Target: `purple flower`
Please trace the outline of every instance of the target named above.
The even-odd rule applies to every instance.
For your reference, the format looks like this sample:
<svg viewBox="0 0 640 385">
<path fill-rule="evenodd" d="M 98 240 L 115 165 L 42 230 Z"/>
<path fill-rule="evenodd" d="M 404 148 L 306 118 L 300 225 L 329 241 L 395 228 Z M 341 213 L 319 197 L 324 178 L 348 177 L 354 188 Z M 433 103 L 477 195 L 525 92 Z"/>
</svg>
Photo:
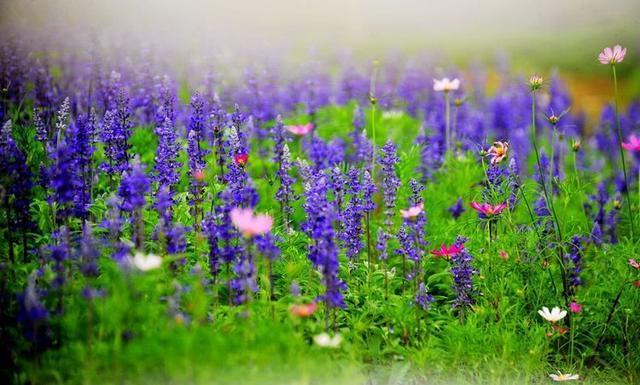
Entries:
<svg viewBox="0 0 640 385">
<path fill-rule="evenodd" d="M 167 186 L 160 186 L 156 196 L 156 200 L 154 206 L 159 214 L 159 218 L 154 235 L 154 239 L 163 241 L 167 254 L 174 254 L 184 252 L 186 249 L 185 228 L 179 224 L 174 224 L 173 217 L 172 207 L 174 203 L 172 195 Z"/>
<path fill-rule="evenodd" d="M 289 230 L 290 217 L 293 212 L 291 203 L 294 199 L 293 192 L 293 186 L 295 179 L 290 175 L 291 165 L 291 156 L 289 148 L 286 143 L 285 129 L 280 116 L 277 117 L 276 125 L 272 131 L 275 143 L 274 148 L 274 161 L 278 168 L 276 172 L 276 177 L 280 180 L 280 185 L 276 193 L 275 199 L 280 203 L 285 230 Z"/>
<path fill-rule="evenodd" d="M 584 247 L 582 238 L 579 236 L 573 236 L 568 245 L 568 253 L 564 255 L 565 267 L 567 269 L 569 285 L 568 290 L 571 292 L 567 294 L 575 295 L 575 289 L 583 284 L 581 277 L 582 265 L 582 255 Z"/>
<path fill-rule="evenodd" d="M 108 234 L 108 238 L 111 243 L 115 243 L 120 236 L 122 230 L 122 226 L 124 222 L 122 218 L 120 209 L 121 205 L 121 200 L 116 196 L 112 196 L 106 200 L 107 211 L 105 215 L 105 219 L 101 222 L 100 227 L 106 230 Z"/>
<path fill-rule="evenodd" d="M 100 138 L 104 144 L 104 150 L 106 161 L 102 164 L 101 169 L 111 177 L 115 176 L 128 169 L 129 165 L 129 156 L 128 152 L 130 147 L 128 141 L 131 135 L 131 129 L 134 125 L 131 121 L 130 100 L 126 91 L 122 87 L 118 93 L 116 108 L 111 110 L 106 111 L 103 120 L 102 129 L 100 133 Z"/>
<path fill-rule="evenodd" d="M 43 294 L 42 290 L 38 288 L 36 280 L 38 275 L 37 271 L 33 271 L 29 276 L 25 290 L 18 297 L 19 310 L 18 311 L 17 320 L 21 326 L 24 334 L 27 339 L 37 345 L 48 345 L 50 341 L 48 321 L 50 315 L 48 310 L 41 299 Z"/>
<path fill-rule="evenodd" d="M 451 272 L 453 276 L 453 287 L 456 297 L 453 302 L 453 307 L 458 309 L 462 312 L 475 303 L 475 297 L 480 294 L 474 286 L 473 281 L 473 276 L 479 273 L 473 266 L 473 257 L 464 246 L 467 239 L 463 237 L 458 236 L 454 244 L 456 246 L 463 246 L 462 251 L 456 254 L 451 257 Z"/>
<path fill-rule="evenodd" d="M 142 211 L 146 203 L 146 195 L 150 190 L 150 183 L 148 178 L 144 172 L 138 156 L 135 157 L 130 171 L 123 173 L 122 180 L 118 193 L 122 199 L 121 210 L 131 213 L 131 217 L 134 228 L 133 230 L 134 240 L 137 250 L 141 251 L 143 247 L 144 225 L 142 218 Z"/>
<path fill-rule="evenodd" d="M 363 233 L 362 222 L 365 212 L 365 203 L 363 200 L 363 186 L 360 181 L 360 174 L 359 170 L 355 168 L 351 168 L 347 175 L 347 192 L 351 197 L 341 217 L 342 223 L 342 231 L 339 236 L 346 251 L 346 256 L 351 259 L 356 259 L 363 247 L 362 236 Z"/>
<path fill-rule="evenodd" d="M 86 219 L 88 215 L 88 209 L 92 199 L 91 195 L 94 173 L 92 157 L 95 150 L 94 146 L 95 136 L 96 118 L 93 111 L 86 117 L 80 117 L 70 126 L 68 136 L 70 142 L 70 146 L 73 155 L 75 166 L 73 170 L 76 186 L 74 196 L 74 213 L 78 218 Z"/>
<path fill-rule="evenodd" d="M 346 307 L 342 293 L 347 288 L 345 283 L 338 277 L 339 269 L 338 250 L 335 240 L 336 236 L 334 230 L 333 223 L 337 218 L 333 205 L 329 204 L 327 196 L 327 178 L 322 172 L 318 172 L 311 168 L 306 163 L 301 163 L 300 168 L 305 184 L 305 193 L 306 201 L 304 205 L 307 216 L 301 227 L 304 232 L 310 237 L 311 241 L 309 245 L 308 257 L 314 266 L 322 273 L 325 293 L 317 299 L 325 302 L 327 308 L 337 307 L 342 308 Z"/>
<path fill-rule="evenodd" d="M 396 198 L 397 192 L 401 184 L 400 180 L 396 174 L 395 167 L 399 160 L 396 154 L 396 147 L 392 141 L 388 140 L 381 150 L 381 155 L 378 161 L 381 166 L 382 184 L 382 189 L 384 197 L 385 209 L 385 218 L 384 223 L 388 231 L 393 223 L 393 219 L 396 209 Z"/>
<path fill-rule="evenodd" d="M 433 296 L 427 292 L 425 282 L 420 282 L 417 293 L 415 297 L 415 304 L 425 311 L 429 310 L 430 305 L 434 300 Z"/>
<path fill-rule="evenodd" d="M 91 225 L 86 221 L 83 226 L 82 237 L 80 241 L 80 248 L 81 270 L 84 275 L 88 277 L 96 277 L 99 273 L 98 260 L 100 256 L 100 252 L 94 239 Z"/>
<path fill-rule="evenodd" d="M 454 219 L 456 219 L 460 217 L 465 210 L 462 198 L 460 197 L 459 197 L 456 202 L 455 204 L 448 208 L 449 213 L 450 212 Z"/>
<path fill-rule="evenodd" d="M 121 209 L 126 212 L 131 212 L 142 209 L 146 204 L 146 194 L 148 194 L 150 190 L 150 183 L 148 177 L 143 171 L 143 167 L 138 157 L 136 157 L 133 162 L 131 170 L 123 174 L 121 185 L 117 194 L 122 198 Z"/>
<path fill-rule="evenodd" d="M 373 148 L 372 143 L 367 139 L 365 128 L 364 114 L 358 105 L 354 111 L 353 124 L 354 130 L 349 134 L 352 144 L 352 150 L 349 159 L 352 164 L 369 166 L 373 153 Z"/>
<path fill-rule="evenodd" d="M 156 175 L 155 179 L 159 185 L 167 186 L 171 191 L 174 187 L 179 181 L 180 177 L 179 169 L 181 165 L 177 159 L 180 151 L 180 145 L 178 141 L 178 137 L 170 117 L 165 117 L 161 125 L 157 126 L 155 131 L 158 138 L 158 145 L 155 158 L 155 169 Z"/>
</svg>

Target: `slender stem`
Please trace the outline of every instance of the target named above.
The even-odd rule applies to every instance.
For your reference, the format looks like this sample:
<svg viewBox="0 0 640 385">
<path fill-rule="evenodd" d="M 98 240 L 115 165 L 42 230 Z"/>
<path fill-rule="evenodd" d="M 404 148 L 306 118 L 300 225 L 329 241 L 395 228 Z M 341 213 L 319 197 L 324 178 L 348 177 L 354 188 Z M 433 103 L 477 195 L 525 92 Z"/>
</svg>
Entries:
<svg viewBox="0 0 640 385">
<path fill-rule="evenodd" d="M 570 365 L 573 365 L 574 361 L 575 343 L 574 344 L 575 330 L 574 332 L 575 326 L 575 317 L 571 317 L 570 320 Z"/>
<path fill-rule="evenodd" d="M 550 162 L 549 177 L 551 192 L 551 196 L 555 195 L 554 194 L 554 183 L 555 185 L 554 176 L 554 170 L 556 166 L 555 157 L 555 134 L 556 126 L 554 125 L 552 129 L 551 135 L 550 156 Z"/>
<path fill-rule="evenodd" d="M 594 353 L 597 353 L 598 350 L 610 325 L 614 313 L 620 301 L 621 296 L 628 282 L 625 280 L 619 290 L 613 302 L 608 315 L 602 332 L 596 344 L 594 349 Z"/>
<path fill-rule="evenodd" d="M 582 189 L 581 184 L 580 175 L 577 163 L 577 156 L 575 150 L 573 153 L 573 158 L 574 172 L 576 176 L 577 190 L 579 195 L 582 193 Z M 581 203 L 581 208 L 586 220 L 587 226 L 586 230 L 588 231 L 588 230 L 590 219 L 588 215 L 584 205 L 582 204 Z M 582 202 L 582 199 L 579 199 L 579 202 Z"/>
<path fill-rule="evenodd" d="M 376 119 L 376 110 L 377 100 L 375 94 L 376 79 L 378 68 L 378 63 L 374 61 L 373 66 L 372 75 L 370 85 L 370 90 L 369 99 L 371 107 L 371 123 L 372 145 L 371 173 L 372 180 L 373 180 L 375 184 L 375 176 L 376 154 L 376 129 L 375 125 Z"/>
<path fill-rule="evenodd" d="M 619 110 L 617 77 L 615 65 L 612 65 L 613 80 L 614 86 L 614 103 L 615 107 L 616 123 L 618 138 L 618 145 L 622 167 L 625 183 L 625 194 L 627 202 L 627 207 L 630 224 L 631 235 L 631 239 L 634 239 L 634 220 L 631 209 L 631 203 L 629 191 L 629 186 L 626 167 L 626 163 L 624 153 L 622 146 L 622 132 L 620 122 Z"/>
<path fill-rule="evenodd" d="M 563 238 L 561 230 L 555 209 L 554 205 L 552 201 L 549 196 L 544 178 L 544 174 L 540 160 L 539 151 L 537 145 L 537 136 L 536 125 L 535 92 L 532 92 L 532 125 L 531 140 L 533 145 L 536 158 L 536 161 L 541 179 L 541 182 L 546 202 L 550 209 L 552 213 L 558 237 L 558 241 L 560 244 Z"/>
<path fill-rule="evenodd" d="M 563 239 L 561 228 L 553 202 L 550 198 L 546 185 L 537 145 L 536 116 L 536 110 L 535 91 L 532 91 L 532 120 L 531 139 L 534 149 L 537 164 L 546 203 L 552 214 L 556 230 L 557 239 L 558 261 L 560 267 L 562 279 L 564 300 L 567 307 L 569 303 L 568 283 L 567 280 L 566 269 L 563 260 L 564 257 L 563 252 L 563 247 L 562 243 Z"/>
<path fill-rule="evenodd" d="M 446 151 L 449 151 L 451 146 L 450 139 L 450 96 L 448 91 L 445 91 L 445 137 Z"/>
<path fill-rule="evenodd" d="M 273 319 L 275 320 L 275 308 L 273 303 L 274 297 L 274 280 L 273 271 L 272 260 L 268 259 L 268 267 L 269 289 L 269 301 L 272 318 Z"/>
</svg>

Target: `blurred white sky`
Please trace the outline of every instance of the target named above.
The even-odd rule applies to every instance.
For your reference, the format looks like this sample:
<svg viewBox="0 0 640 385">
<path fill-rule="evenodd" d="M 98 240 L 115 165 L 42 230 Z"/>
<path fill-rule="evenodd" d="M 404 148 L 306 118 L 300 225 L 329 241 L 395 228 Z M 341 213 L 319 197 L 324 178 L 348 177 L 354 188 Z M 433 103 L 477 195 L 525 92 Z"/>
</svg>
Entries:
<svg viewBox="0 0 640 385">
<path fill-rule="evenodd" d="M 519 39 L 542 35 L 563 39 L 564 35 L 613 30 L 638 35 L 640 30 L 640 0 L 473 0 L 442 1 L 430 0 L 230 0 L 101 0 L 0 0 L 0 22 L 3 26 L 16 25 L 37 30 L 46 25 L 49 36 L 65 33 L 76 35 L 91 33 L 101 35 L 114 32 L 128 40 L 141 40 L 171 47 L 194 49 L 224 45 L 238 49 L 277 49 L 314 46 L 319 48 L 344 47 L 392 47 L 400 49 L 425 44 L 489 45 L 494 40 Z"/>
</svg>

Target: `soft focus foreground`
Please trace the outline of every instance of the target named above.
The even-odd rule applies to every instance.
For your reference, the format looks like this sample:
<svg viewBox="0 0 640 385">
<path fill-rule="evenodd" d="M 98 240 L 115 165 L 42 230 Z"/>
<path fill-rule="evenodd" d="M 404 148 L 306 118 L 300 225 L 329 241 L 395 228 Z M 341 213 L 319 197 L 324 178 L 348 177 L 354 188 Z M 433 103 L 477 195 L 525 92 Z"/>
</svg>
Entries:
<svg viewBox="0 0 640 385">
<path fill-rule="evenodd" d="M 522 72 L 545 61 L 530 60 L 516 72 L 504 55 L 493 65 L 451 65 L 448 56 L 390 55 L 372 63 L 352 58 L 308 60 L 294 65 L 268 60 L 240 64 L 224 58 L 188 62 L 161 54 L 164 50 L 105 47 L 76 51 L 72 44 L 42 47 L 15 36 L 1 45 L 0 215 L 2 376 L 17 384 L 72 383 L 373 384 L 542 383 L 572 381 L 595 384 L 640 383 L 640 244 L 640 102 L 635 101 L 638 79 L 637 48 L 612 45 L 573 58 L 581 70 Z"/>
</svg>

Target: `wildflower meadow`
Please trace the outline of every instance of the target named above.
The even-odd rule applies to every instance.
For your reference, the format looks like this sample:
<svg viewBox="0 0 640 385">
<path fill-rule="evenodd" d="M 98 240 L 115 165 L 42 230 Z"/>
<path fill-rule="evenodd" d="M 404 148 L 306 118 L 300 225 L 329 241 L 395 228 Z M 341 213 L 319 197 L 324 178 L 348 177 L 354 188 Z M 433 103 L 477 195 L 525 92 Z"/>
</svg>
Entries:
<svg viewBox="0 0 640 385">
<path fill-rule="evenodd" d="M 291 68 L 258 61 L 247 64 L 192 62 L 178 70 L 168 57 L 155 56 L 153 50 L 35 49 L 27 41 L 14 37 L 0 41 L 0 330 L 3 384 L 543 384 L 564 381 L 591 384 L 639 384 L 640 376 L 640 102 L 628 97 L 639 82 L 620 81 L 638 75 L 638 47 L 615 41 L 576 59 L 602 80 L 598 85 L 606 97 L 597 103 L 590 121 L 575 92 L 575 80 L 546 66 L 532 71 L 512 69 L 506 61 L 496 70 L 477 65 L 457 66 L 409 55 L 331 61 L 316 57 Z"/>
</svg>

